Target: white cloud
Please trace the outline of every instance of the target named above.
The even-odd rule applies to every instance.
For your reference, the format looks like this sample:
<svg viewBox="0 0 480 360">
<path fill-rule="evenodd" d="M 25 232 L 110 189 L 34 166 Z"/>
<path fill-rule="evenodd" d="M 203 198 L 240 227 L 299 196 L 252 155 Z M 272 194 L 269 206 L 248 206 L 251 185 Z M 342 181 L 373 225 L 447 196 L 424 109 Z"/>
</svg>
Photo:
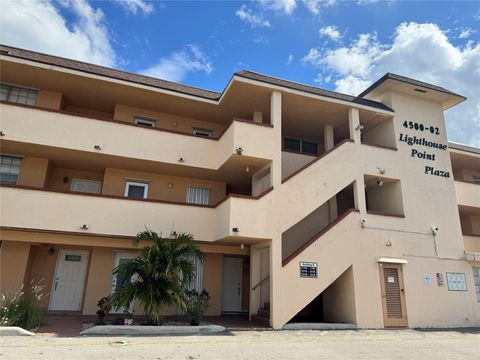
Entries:
<svg viewBox="0 0 480 360">
<path fill-rule="evenodd" d="M 295 9 L 297 6 L 296 0 L 260 0 L 260 2 L 265 9 L 273 10 L 278 12 L 282 12 L 288 15 L 292 14 Z"/>
<path fill-rule="evenodd" d="M 145 75 L 172 81 L 179 82 L 185 79 L 188 73 L 193 72 L 204 72 L 205 74 L 209 74 L 213 71 L 213 67 L 212 63 L 206 54 L 202 52 L 200 48 L 196 45 L 191 44 L 187 44 L 182 50 L 174 52 L 166 57 L 159 60 L 157 64 L 139 72 Z"/>
<path fill-rule="evenodd" d="M 464 39 L 468 38 L 471 35 L 476 32 L 476 30 L 468 28 L 463 30 L 462 31 L 459 36 L 459 39 Z"/>
<path fill-rule="evenodd" d="M 267 36 L 263 35 L 259 35 L 255 37 L 254 36 L 253 41 L 258 45 L 265 45 L 269 43 L 270 41 L 270 40 Z"/>
<path fill-rule="evenodd" d="M 117 62 L 116 55 L 111 45 L 108 31 L 105 25 L 103 12 L 99 9 L 94 9 L 86 0 L 64 0 L 58 3 L 48 0 L 31 1 L 25 0 L 2 1 L 0 5 L 0 42 L 4 44 L 65 57 L 106 66 L 114 66 Z M 58 4 L 73 15 L 73 21 L 67 25 L 67 21 L 61 14 L 59 10 L 54 4 Z"/>
<path fill-rule="evenodd" d="M 293 54 L 289 54 L 288 58 L 287 59 L 287 65 L 290 65 L 292 62 L 294 57 Z"/>
<path fill-rule="evenodd" d="M 251 28 L 262 27 L 270 27 L 271 25 L 269 21 L 264 18 L 262 14 L 256 14 L 250 9 L 248 9 L 246 5 L 242 4 L 241 8 L 236 11 L 235 15 L 237 16 L 243 21 L 249 24 Z"/>
<path fill-rule="evenodd" d="M 277 12 L 281 12 L 287 15 L 291 15 L 297 7 L 298 1 L 296 0 L 260 0 L 260 2 L 264 8 L 269 10 L 273 10 Z M 337 0 L 299 0 L 309 11 L 315 15 L 319 15 L 321 7 L 326 7 L 331 6 L 335 4 Z"/>
<path fill-rule="evenodd" d="M 329 38 L 334 41 L 337 41 L 341 39 L 342 37 L 342 35 L 336 27 L 337 26 L 325 26 L 327 27 L 323 27 L 319 30 L 319 34 L 322 36 L 325 36 Z"/>
<path fill-rule="evenodd" d="M 480 146 L 480 93 L 477 88 L 480 83 L 480 43 L 471 41 L 463 46 L 456 46 L 451 43 L 446 34 L 434 23 L 419 24 L 414 22 L 401 24 L 397 27 L 391 43 L 382 43 L 378 41 L 376 34 L 362 34 L 348 45 L 331 49 L 310 49 L 309 53 L 303 58 L 304 62 L 310 63 L 319 68 L 321 72 L 317 78 L 321 79 L 328 75 L 332 76 L 337 91 L 356 95 L 388 71 L 441 86 L 467 97 L 467 101 L 446 112 L 446 122 L 450 140 Z"/>
<path fill-rule="evenodd" d="M 126 11 L 133 14 L 137 14 L 138 10 L 144 13 L 144 15 L 147 15 L 154 11 L 154 7 L 152 3 L 147 2 L 143 0 L 115 0 L 115 2 L 122 6 Z"/>
<path fill-rule="evenodd" d="M 357 0 L 357 5 L 369 5 L 377 3 L 380 0 Z"/>
</svg>

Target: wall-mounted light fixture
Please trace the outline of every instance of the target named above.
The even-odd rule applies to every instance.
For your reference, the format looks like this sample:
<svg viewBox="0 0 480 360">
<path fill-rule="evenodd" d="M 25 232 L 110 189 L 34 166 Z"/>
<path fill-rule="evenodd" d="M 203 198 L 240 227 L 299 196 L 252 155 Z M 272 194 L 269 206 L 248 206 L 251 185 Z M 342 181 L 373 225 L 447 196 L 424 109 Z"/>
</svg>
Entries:
<svg viewBox="0 0 480 360">
<path fill-rule="evenodd" d="M 99 145 L 94 145 L 94 148 L 97 150 L 102 150 L 102 147 Z"/>
<path fill-rule="evenodd" d="M 237 227 L 233 227 L 232 230 L 232 232 L 237 233 L 239 232 L 239 228 Z"/>
<path fill-rule="evenodd" d="M 433 226 L 431 227 L 432 235 L 436 236 L 439 230 L 440 229 L 436 226 Z"/>
<path fill-rule="evenodd" d="M 250 172 L 250 168 L 247 164 L 245 167 L 245 172 L 249 173 Z"/>
<path fill-rule="evenodd" d="M 388 240 L 385 245 L 388 247 L 391 247 L 392 246 L 392 242 L 389 240 Z"/>
<path fill-rule="evenodd" d="M 244 246 L 243 242 L 240 246 L 241 250 L 245 249 L 244 248 Z"/>
<path fill-rule="evenodd" d="M 63 181 L 63 183 L 68 183 L 69 181 L 69 180 L 68 176 L 64 176 Z"/>
<path fill-rule="evenodd" d="M 380 174 L 383 174 L 381 175 L 385 174 L 385 168 L 383 168 L 379 166 L 377 166 L 377 168 Z"/>
<path fill-rule="evenodd" d="M 51 255 L 53 255 L 55 251 L 56 250 L 52 247 L 50 247 L 49 251 L 48 249 L 48 254 Z"/>
<path fill-rule="evenodd" d="M 5 134 L 1 129 L 0 132 L 0 136 L 5 136 Z"/>
<path fill-rule="evenodd" d="M 173 188 L 173 183 L 169 182 L 168 184 L 168 188 L 171 189 Z"/>
<path fill-rule="evenodd" d="M 354 129 L 357 130 L 363 130 L 364 129 L 364 125 L 360 124 Z"/>
<path fill-rule="evenodd" d="M 236 150 L 235 149 L 237 155 L 242 155 L 243 151 L 244 151 L 242 147 L 237 147 Z"/>
<path fill-rule="evenodd" d="M 88 224 L 84 224 L 79 227 L 84 230 L 90 229 L 89 228 Z"/>
<path fill-rule="evenodd" d="M 380 178 L 378 178 L 376 182 L 377 186 L 379 187 L 383 187 L 384 183 L 384 181 Z"/>
<path fill-rule="evenodd" d="M 181 156 L 178 160 L 178 162 L 182 162 L 181 163 L 185 162 L 184 158 L 182 157 Z"/>
<path fill-rule="evenodd" d="M 173 121 L 172 124 L 173 127 L 177 127 L 177 122 L 175 121 Z"/>
</svg>

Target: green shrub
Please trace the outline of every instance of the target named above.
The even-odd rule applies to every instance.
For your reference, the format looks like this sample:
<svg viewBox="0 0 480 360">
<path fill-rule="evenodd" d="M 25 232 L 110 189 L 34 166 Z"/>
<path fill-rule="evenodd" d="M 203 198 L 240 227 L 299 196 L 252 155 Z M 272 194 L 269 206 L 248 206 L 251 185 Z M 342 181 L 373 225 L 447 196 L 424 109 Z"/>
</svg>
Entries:
<svg viewBox="0 0 480 360">
<path fill-rule="evenodd" d="M 43 296 L 43 291 L 45 286 L 41 285 L 41 281 L 35 283 L 31 283 L 28 293 L 25 293 L 23 285 L 11 295 L 5 294 L 1 294 L 0 305 L 0 325 L 5 326 L 18 326 L 28 330 L 39 326 L 41 322 L 42 312 L 40 306 L 40 302 Z"/>
<path fill-rule="evenodd" d="M 202 319 L 206 310 L 208 309 L 209 305 L 210 295 L 204 290 L 200 293 L 195 290 L 190 290 L 186 291 L 184 296 L 186 307 L 186 312 L 187 316 L 190 321 L 191 325 L 198 325 Z"/>
</svg>

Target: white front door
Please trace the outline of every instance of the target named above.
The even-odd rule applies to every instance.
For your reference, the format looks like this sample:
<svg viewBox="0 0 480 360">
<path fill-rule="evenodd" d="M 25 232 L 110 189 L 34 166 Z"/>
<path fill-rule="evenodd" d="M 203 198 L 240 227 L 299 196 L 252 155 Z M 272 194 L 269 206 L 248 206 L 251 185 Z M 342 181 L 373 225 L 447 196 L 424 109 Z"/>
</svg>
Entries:
<svg viewBox="0 0 480 360">
<path fill-rule="evenodd" d="M 119 265 L 130 262 L 139 255 L 135 252 L 118 251 L 116 254 L 114 265 L 114 269 Z M 113 275 L 112 280 L 112 294 L 127 284 L 132 279 L 127 279 L 118 277 L 117 275 Z M 132 313 L 133 308 L 133 304 L 130 304 L 129 310 L 124 308 L 125 307 L 115 308 L 112 309 L 111 313 L 122 313 L 126 310 Z"/>
<path fill-rule="evenodd" d="M 91 193 L 95 193 L 99 194 L 101 190 L 101 185 L 103 184 L 99 181 L 97 181 L 78 179 L 73 179 L 71 183 L 71 191 L 80 192 Z"/>
<path fill-rule="evenodd" d="M 84 285 L 88 260 L 88 251 L 84 250 L 71 250 L 61 249 L 59 251 L 51 295 L 49 310 L 76 311 L 80 311 L 83 295 Z"/>
<path fill-rule="evenodd" d="M 242 285 L 242 266 L 243 260 L 242 258 L 224 257 L 224 259 L 222 289 L 222 312 L 241 312 Z"/>
</svg>

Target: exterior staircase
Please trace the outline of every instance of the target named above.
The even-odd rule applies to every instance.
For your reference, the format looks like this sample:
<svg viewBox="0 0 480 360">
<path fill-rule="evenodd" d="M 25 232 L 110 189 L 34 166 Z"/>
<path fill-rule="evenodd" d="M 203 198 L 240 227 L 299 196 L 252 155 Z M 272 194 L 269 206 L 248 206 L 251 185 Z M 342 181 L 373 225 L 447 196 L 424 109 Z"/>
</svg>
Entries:
<svg viewBox="0 0 480 360">
<path fill-rule="evenodd" d="M 269 302 L 265 302 L 262 308 L 258 309 L 258 310 L 257 314 L 252 316 L 253 321 L 268 327 L 270 327 L 270 304 Z"/>
</svg>

